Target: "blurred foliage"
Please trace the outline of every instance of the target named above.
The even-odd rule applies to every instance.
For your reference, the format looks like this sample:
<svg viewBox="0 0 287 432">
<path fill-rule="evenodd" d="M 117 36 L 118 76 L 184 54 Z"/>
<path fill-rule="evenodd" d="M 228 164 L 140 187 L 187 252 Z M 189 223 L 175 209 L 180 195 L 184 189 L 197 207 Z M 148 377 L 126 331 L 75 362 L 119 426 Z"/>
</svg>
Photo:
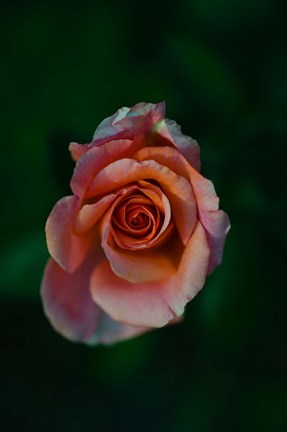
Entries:
<svg viewBox="0 0 287 432">
<path fill-rule="evenodd" d="M 3 43 L 0 76 L 2 85 L 1 208 L 0 312 L 2 341 L 0 386 L 1 422 L 8 431 L 50 431 L 109 430 L 182 432 L 239 431 L 283 432 L 287 430 L 287 407 L 286 284 L 285 266 L 287 237 L 286 219 L 285 152 L 287 133 L 287 103 L 286 2 L 277 0 L 185 0 L 136 3 L 130 0 L 120 2 L 51 0 L 42 2 L 13 0 L 1 3 L 0 32 Z M 122 106 L 130 106 L 140 101 L 158 102 L 162 100 L 167 102 L 167 116 L 182 125 L 183 132 L 196 138 L 201 146 L 203 173 L 214 181 L 222 206 L 230 215 L 232 227 L 227 243 L 223 263 L 207 281 L 204 290 L 189 304 L 183 324 L 153 332 L 110 348 L 100 347 L 93 349 L 67 342 L 53 331 L 44 317 L 39 299 L 39 287 L 47 255 L 44 234 L 45 220 L 57 198 L 70 193 L 69 181 L 74 167 L 67 149 L 69 141 L 89 142 L 98 123 Z"/>
</svg>

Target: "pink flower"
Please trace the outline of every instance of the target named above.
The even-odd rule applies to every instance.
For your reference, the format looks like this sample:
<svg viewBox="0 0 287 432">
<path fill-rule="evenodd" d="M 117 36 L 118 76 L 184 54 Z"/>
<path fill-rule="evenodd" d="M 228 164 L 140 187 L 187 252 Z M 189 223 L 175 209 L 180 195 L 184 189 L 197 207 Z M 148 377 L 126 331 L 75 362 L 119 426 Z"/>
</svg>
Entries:
<svg viewBox="0 0 287 432">
<path fill-rule="evenodd" d="M 92 344 L 101 343 L 107 344 L 134 336 L 150 329 L 164 326 L 180 319 L 186 305 L 202 288 L 206 277 L 221 261 L 225 238 L 230 226 L 228 216 L 218 208 L 219 201 L 211 182 L 200 174 L 199 146 L 196 141 L 182 134 L 180 128 L 175 122 L 165 119 L 165 104 L 140 103 L 131 108 L 123 108 L 99 125 L 90 144 L 70 143 L 70 150 L 76 165 L 71 181 L 73 195 L 65 197 L 58 201 L 47 220 L 46 231 L 48 248 L 52 258 L 48 261 L 42 281 L 41 293 L 45 312 L 53 327 L 68 339 Z"/>
</svg>

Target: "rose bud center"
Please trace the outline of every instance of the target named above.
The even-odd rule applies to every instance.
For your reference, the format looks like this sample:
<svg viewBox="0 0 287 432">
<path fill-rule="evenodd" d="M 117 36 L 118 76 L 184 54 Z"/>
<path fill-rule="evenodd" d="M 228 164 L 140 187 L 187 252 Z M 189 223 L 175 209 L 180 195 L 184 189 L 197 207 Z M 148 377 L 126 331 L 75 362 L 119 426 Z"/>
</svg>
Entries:
<svg viewBox="0 0 287 432">
<path fill-rule="evenodd" d="M 171 231 L 172 221 L 168 222 L 169 229 L 162 229 L 165 216 L 162 210 L 158 208 L 152 200 L 146 196 L 138 192 L 137 194 L 124 198 L 117 206 L 114 210 L 112 218 L 111 235 L 118 246 L 125 249 L 130 249 L 134 250 L 139 249 L 154 247 L 158 245 L 163 236 L 167 238 L 167 234 Z"/>
</svg>

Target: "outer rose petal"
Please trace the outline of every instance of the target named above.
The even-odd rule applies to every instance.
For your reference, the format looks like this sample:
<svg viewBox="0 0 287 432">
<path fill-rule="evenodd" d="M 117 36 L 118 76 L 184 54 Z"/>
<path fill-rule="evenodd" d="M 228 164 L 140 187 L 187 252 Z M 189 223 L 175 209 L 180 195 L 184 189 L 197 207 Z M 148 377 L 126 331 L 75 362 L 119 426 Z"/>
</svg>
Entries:
<svg viewBox="0 0 287 432">
<path fill-rule="evenodd" d="M 113 115 L 105 119 L 97 128 L 91 143 L 81 145 L 74 142 L 70 143 L 69 149 L 74 160 L 76 161 L 83 155 L 93 148 L 109 142 L 113 140 L 128 139 L 133 139 L 148 132 L 155 124 L 163 119 L 165 114 L 165 103 L 162 102 L 158 104 L 140 103 L 130 108 L 124 107 L 119 110 Z"/>
<path fill-rule="evenodd" d="M 132 139 L 137 136 L 144 134 L 149 131 L 151 127 L 163 119 L 165 114 L 165 103 L 162 102 L 158 104 L 144 103 L 140 103 L 130 108 L 124 107 L 119 110 L 112 116 L 105 119 L 97 128 L 93 137 L 93 141 L 89 146 L 98 146 L 106 142 L 117 139 Z"/>
<path fill-rule="evenodd" d="M 71 155 L 74 161 L 76 161 L 83 155 L 88 151 L 91 149 L 87 146 L 89 145 L 81 144 L 79 144 L 75 142 L 71 142 L 69 146 L 69 149 L 71 153 Z"/>
<path fill-rule="evenodd" d="M 208 270 L 208 275 L 221 263 L 223 252 L 225 239 L 227 234 L 230 229 L 230 223 L 228 215 L 222 210 L 206 213 L 201 213 L 201 219 L 202 223 L 206 229 L 208 242 L 211 250 L 210 260 Z"/>
<path fill-rule="evenodd" d="M 46 233 L 48 249 L 51 255 L 60 266 L 69 273 L 72 273 L 82 262 L 88 250 L 91 238 L 87 235 L 81 236 L 76 235 L 73 230 L 74 221 L 78 211 L 79 205 L 79 199 L 74 196 L 69 196 L 63 198 L 57 202 L 48 219 L 46 225 Z"/>
<path fill-rule="evenodd" d="M 221 263 L 226 236 L 230 229 L 230 223 L 228 215 L 223 211 L 218 209 L 219 203 L 219 199 L 217 196 L 212 182 L 200 175 L 197 171 L 190 167 L 190 177 L 198 205 L 199 217 L 206 231 L 208 241 L 211 253 L 208 271 L 208 275 Z"/>
<path fill-rule="evenodd" d="M 131 325 L 137 325 L 147 327 L 162 327 L 177 316 L 183 315 L 185 304 L 192 299 L 202 287 L 204 283 L 209 260 L 209 249 L 204 229 L 199 222 L 185 249 L 177 272 L 169 278 L 164 278 L 159 281 L 139 284 L 135 285 L 115 275 L 107 262 L 103 262 L 95 268 L 91 278 L 91 291 L 94 301 L 115 320 Z"/>
<path fill-rule="evenodd" d="M 73 275 L 69 274 L 62 270 L 53 259 L 50 259 L 47 264 L 42 282 L 41 291 L 42 300 L 45 313 L 52 325 L 57 331 L 67 338 L 74 341 L 81 341 L 90 344 L 95 344 L 99 343 L 108 344 L 135 336 L 149 330 L 141 327 L 134 327 L 116 322 L 104 313 L 92 300 L 89 290 L 89 280 L 92 270 L 96 264 L 95 257 L 90 257 Z"/>
<path fill-rule="evenodd" d="M 72 274 L 63 271 L 53 259 L 50 259 L 47 264 L 42 282 L 41 292 L 45 313 L 53 326 L 56 330 L 69 339 L 77 341 L 81 340 L 87 342 L 93 338 L 100 319 L 101 311 L 99 307 L 92 301 L 89 291 L 89 278 L 95 264 L 92 260 L 87 261 L 76 271 Z"/>
<path fill-rule="evenodd" d="M 198 208 L 199 218 L 205 228 L 211 252 L 208 273 L 211 273 L 217 265 L 221 263 L 225 239 L 230 227 L 229 219 L 226 213 L 218 209 L 219 203 L 219 199 L 217 196 L 212 182 L 205 178 L 191 166 L 177 150 L 170 147 L 151 147 L 141 149 L 132 156 L 134 158 L 139 161 L 144 161 L 153 160 L 168 167 L 178 174 L 189 180 L 193 188 Z"/>
<path fill-rule="evenodd" d="M 153 128 L 153 131 L 157 133 L 162 137 L 166 139 L 181 152 L 187 161 L 198 171 L 200 171 L 200 149 L 197 141 L 188 136 L 182 134 L 180 126 L 174 121 L 168 119 L 164 119 Z"/>
</svg>

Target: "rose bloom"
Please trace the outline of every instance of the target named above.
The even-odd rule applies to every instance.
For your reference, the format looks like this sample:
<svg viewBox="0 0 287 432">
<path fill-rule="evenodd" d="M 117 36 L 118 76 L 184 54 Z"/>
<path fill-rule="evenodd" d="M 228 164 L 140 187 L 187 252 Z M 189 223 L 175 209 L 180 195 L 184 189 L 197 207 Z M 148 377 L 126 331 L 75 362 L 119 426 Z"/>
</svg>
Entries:
<svg viewBox="0 0 287 432">
<path fill-rule="evenodd" d="M 52 210 L 46 225 L 47 244 L 51 257 L 46 266 L 42 282 L 41 293 L 45 313 L 54 328 L 68 339 L 93 344 L 107 344 L 132 337 L 146 331 L 178 321 L 183 314 L 185 306 L 201 289 L 207 276 L 221 262 L 225 238 L 230 226 L 228 216 L 218 208 L 219 201 L 212 183 L 200 174 L 199 146 L 195 140 L 182 134 L 179 126 L 173 121 L 165 119 L 165 104 L 140 103 L 131 108 L 124 107 L 99 125 L 90 144 L 70 143 L 71 154 L 76 163 L 71 182 L 72 195 L 60 199 Z"/>
</svg>

